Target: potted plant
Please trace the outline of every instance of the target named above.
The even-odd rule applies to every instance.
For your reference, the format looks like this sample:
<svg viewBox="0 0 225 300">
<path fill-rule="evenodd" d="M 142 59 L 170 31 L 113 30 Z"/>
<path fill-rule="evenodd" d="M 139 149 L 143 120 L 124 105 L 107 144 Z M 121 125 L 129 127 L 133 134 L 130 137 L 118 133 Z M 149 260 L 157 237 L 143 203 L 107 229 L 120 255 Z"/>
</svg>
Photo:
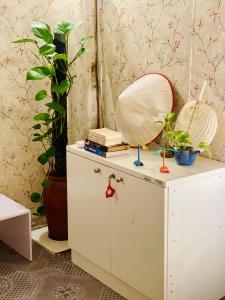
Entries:
<svg viewBox="0 0 225 300">
<path fill-rule="evenodd" d="M 66 176 L 66 156 L 67 134 L 67 98 L 76 76 L 71 74 L 71 65 L 86 51 L 86 42 L 91 37 L 85 37 L 80 40 L 79 45 L 79 49 L 70 61 L 68 57 L 68 44 L 69 36 L 73 28 L 73 24 L 67 21 L 59 21 L 56 25 L 56 33 L 54 34 L 48 24 L 34 21 L 32 24 L 32 32 L 36 39 L 25 38 L 17 40 L 13 43 L 32 43 L 36 49 L 36 53 L 32 52 L 37 60 L 37 65 L 27 71 L 26 80 L 33 81 L 49 79 L 50 83 L 50 92 L 44 89 L 37 91 L 35 98 L 36 101 L 45 101 L 44 103 L 46 110 L 40 112 L 32 118 L 37 122 L 33 127 L 34 131 L 33 138 L 33 142 L 40 142 L 43 147 L 43 152 L 36 158 L 43 168 L 45 176 L 42 185 L 42 193 L 35 192 L 31 194 L 31 201 L 39 204 L 37 211 L 33 214 L 41 216 L 46 215 L 49 233 L 49 237 L 56 240 L 63 240 L 67 239 L 67 199 Z"/>
<path fill-rule="evenodd" d="M 175 150 L 175 157 L 178 164 L 181 165 L 185 166 L 192 165 L 200 152 L 200 150 L 206 150 L 210 158 L 211 158 L 211 150 L 209 146 L 203 141 L 199 143 L 198 148 L 199 149 L 193 149 L 192 142 L 191 143 L 190 133 L 187 131 L 183 131 L 179 130 L 175 131 L 176 130 L 171 130 L 167 132 L 167 137 L 171 148 Z"/>
<path fill-rule="evenodd" d="M 160 143 L 162 148 L 163 147 L 165 150 L 165 156 L 166 158 L 170 158 L 174 157 L 174 151 L 170 150 L 171 147 L 170 146 L 169 140 L 168 133 L 169 132 L 173 130 L 175 125 L 175 113 L 173 112 L 169 112 L 166 116 L 164 120 L 165 121 L 157 121 L 157 123 L 161 124 L 163 127 L 163 129 Z M 162 155 L 163 151 L 162 153 L 161 151 L 161 157 Z"/>
</svg>

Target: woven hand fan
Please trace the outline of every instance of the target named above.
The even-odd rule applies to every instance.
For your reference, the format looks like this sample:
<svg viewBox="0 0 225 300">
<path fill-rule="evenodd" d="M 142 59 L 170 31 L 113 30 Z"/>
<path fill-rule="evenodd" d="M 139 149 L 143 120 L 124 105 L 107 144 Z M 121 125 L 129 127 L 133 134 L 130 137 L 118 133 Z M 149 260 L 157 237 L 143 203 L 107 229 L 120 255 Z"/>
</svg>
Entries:
<svg viewBox="0 0 225 300">
<path fill-rule="evenodd" d="M 155 74 L 149 74 L 142 77 L 129 86 L 119 97 L 117 101 L 116 108 L 117 130 L 122 133 L 124 141 L 133 146 L 137 146 L 139 144 L 147 145 L 156 139 L 164 127 L 156 121 L 164 120 L 165 116 L 173 109 L 173 94 L 171 85 L 167 78 L 163 75 L 153 73 Z"/>
<path fill-rule="evenodd" d="M 206 86 L 206 81 L 204 84 L 198 101 L 190 101 L 184 105 L 176 121 L 175 130 L 189 131 L 192 143 L 194 149 L 198 149 L 199 144 L 202 140 L 209 145 L 210 145 L 216 133 L 218 126 L 218 121 L 216 113 L 207 103 L 202 101 L 202 97 Z M 203 151 L 202 148 L 198 150 Z"/>
</svg>

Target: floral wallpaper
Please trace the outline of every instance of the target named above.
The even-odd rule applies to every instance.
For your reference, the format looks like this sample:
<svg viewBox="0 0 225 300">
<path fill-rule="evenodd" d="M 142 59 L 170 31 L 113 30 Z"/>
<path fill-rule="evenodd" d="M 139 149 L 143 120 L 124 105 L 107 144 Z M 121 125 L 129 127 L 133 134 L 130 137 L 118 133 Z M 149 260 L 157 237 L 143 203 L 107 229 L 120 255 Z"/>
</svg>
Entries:
<svg viewBox="0 0 225 300">
<path fill-rule="evenodd" d="M 103 114 L 103 124 L 115 129 L 115 106 L 118 95 L 131 83 L 141 76 L 151 72 L 158 72 L 167 75 L 174 87 L 176 111 L 179 111 L 184 103 L 190 100 L 197 99 L 201 88 L 205 80 L 207 80 L 207 87 L 204 94 L 204 99 L 217 111 L 219 122 L 219 129 L 213 143 L 213 157 L 218 160 L 225 161 L 225 116 L 224 112 L 225 96 L 225 0 L 138 0 L 134 1 L 124 0 L 99 0 L 99 33 L 100 37 L 99 58 L 101 65 L 102 90 L 100 100 L 101 110 Z"/>
<path fill-rule="evenodd" d="M 216 110 L 219 121 L 219 128 L 216 136 L 213 142 L 213 157 L 218 160 L 225 161 L 225 115 L 224 111 L 225 107 L 225 0 L 203 0 L 201 1 L 195 1 L 192 28 L 192 60 L 190 68 L 191 79 L 190 86 L 190 93 L 191 99 L 196 97 L 204 81 L 207 80 L 207 87 L 204 94 L 204 99 Z"/>
<path fill-rule="evenodd" d="M 116 0 L 107 0 L 98 2 L 101 8 L 99 18 L 100 28 L 101 54 L 100 52 L 102 67 L 102 97 L 105 101 L 101 101 L 102 109 L 104 112 L 104 121 L 106 126 L 115 127 L 115 110 L 116 100 L 119 94 L 131 83 L 143 75 L 152 72 L 162 73 L 168 76 L 173 83 L 176 94 L 176 105 L 181 106 L 183 102 L 187 100 L 189 84 L 189 71 L 191 40 L 191 31 L 192 1 L 188 0 L 140 0 L 134 1 L 124 0 L 120 1 Z"/>
<path fill-rule="evenodd" d="M 42 171 L 36 161 L 37 154 L 41 151 L 40 146 L 31 141 L 32 116 L 39 111 L 39 105 L 34 100 L 35 93 L 41 83 L 25 83 L 26 70 L 35 64 L 29 44 L 24 46 L 12 44 L 12 40 L 30 35 L 30 24 L 32 20 L 40 20 L 54 25 L 58 19 L 67 19 L 77 23 L 81 20 L 83 24 L 76 29 L 72 40 L 77 41 L 84 35 L 92 35 L 96 36 L 90 43 L 90 50 L 74 67 L 74 71 L 77 75 L 77 80 L 69 98 L 68 106 L 69 142 L 73 142 L 84 137 L 90 127 L 95 127 L 99 124 L 115 129 L 115 107 L 117 97 L 128 85 L 141 76 L 150 72 L 157 72 L 166 74 L 174 86 L 176 107 L 178 112 L 185 102 L 197 98 L 203 82 L 207 80 L 207 87 L 203 98 L 216 110 L 219 120 L 219 129 L 213 143 L 214 158 L 225 162 L 225 116 L 224 112 L 225 102 L 225 0 L 95 0 L 65 0 L 37 0 L 0 0 L 0 23 L 1 27 L 0 44 L 0 121 L 1 135 L 0 158 L 0 191 L 32 209 L 29 197 L 31 192 L 38 189 L 42 176 Z M 71 42 L 70 53 L 75 52 L 76 44 Z M 96 71 L 98 67 L 98 84 L 96 80 Z M 96 88 L 99 84 L 98 102 Z M 42 85 L 48 86 L 48 82 L 43 82 Z M 34 218 L 34 224 L 39 221 Z"/>
<path fill-rule="evenodd" d="M 12 41 L 22 37 L 31 36 L 31 20 L 37 20 L 45 22 L 53 26 L 57 21 L 62 19 L 69 20 L 76 24 L 82 20 L 82 24 L 74 32 L 70 42 L 70 54 L 75 51 L 80 37 L 84 35 L 95 35 L 95 23 L 94 1 L 63 0 L 47 0 L 43 1 L 27 0 L 0 0 L 0 24 L 1 28 L 0 43 L 0 121 L 1 135 L 0 158 L 0 192 L 5 194 L 26 206 L 32 209 L 34 205 L 29 201 L 29 196 L 32 192 L 39 189 L 43 174 L 39 164 L 35 161 L 41 150 L 39 143 L 34 143 L 31 139 L 33 122 L 33 115 L 37 113 L 42 104 L 38 103 L 34 100 L 34 96 L 41 85 L 48 86 L 49 82 L 35 83 L 25 81 L 26 70 L 34 66 L 36 62 L 32 54 L 32 46 L 28 45 L 12 44 Z M 82 138 L 88 127 L 95 126 L 96 120 L 96 99 L 95 82 L 91 82 L 95 79 L 94 69 L 92 66 L 95 62 L 95 44 L 92 40 L 89 47 L 90 51 L 77 64 L 74 68 L 74 72 L 77 76 L 77 81 L 70 95 L 68 104 L 69 110 L 69 140 L 71 144 L 77 139 Z M 33 225 L 38 225 L 39 219 L 33 218 Z"/>
</svg>

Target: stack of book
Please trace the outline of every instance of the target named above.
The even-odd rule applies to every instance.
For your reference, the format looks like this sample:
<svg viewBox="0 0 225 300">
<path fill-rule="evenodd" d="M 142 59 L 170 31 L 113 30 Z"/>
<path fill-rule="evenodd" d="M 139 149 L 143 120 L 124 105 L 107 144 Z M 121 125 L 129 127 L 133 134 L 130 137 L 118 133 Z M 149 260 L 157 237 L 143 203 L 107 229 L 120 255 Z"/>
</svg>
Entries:
<svg viewBox="0 0 225 300">
<path fill-rule="evenodd" d="M 129 148 L 129 144 L 123 143 L 122 138 L 122 134 L 119 132 L 114 131 L 106 128 L 100 128 L 102 129 L 97 129 L 89 130 L 88 138 L 85 141 L 84 148 L 88 151 L 93 153 L 107 158 L 108 157 L 117 156 L 122 155 L 127 153 Z"/>
</svg>

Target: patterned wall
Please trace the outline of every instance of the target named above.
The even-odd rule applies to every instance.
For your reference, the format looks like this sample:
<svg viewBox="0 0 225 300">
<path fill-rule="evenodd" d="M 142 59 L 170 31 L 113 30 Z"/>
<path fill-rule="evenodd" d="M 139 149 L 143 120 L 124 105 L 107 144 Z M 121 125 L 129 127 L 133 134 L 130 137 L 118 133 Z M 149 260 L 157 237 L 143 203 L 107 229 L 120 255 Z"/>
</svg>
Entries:
<svg viewBox="0 0 225 300">
<path fill-rule="evenodd" d="M 101 47 L 103 75 L 103 92 L 105 119 L 106 124 L 111 127 L 115 127 L 115 119 L 114 110 L 117 97 L 129 84 L 144 74 L 151 72 L 157 72 L 167 74 L 172 81 L 175 88 L 176 94 L 177 105 L 182 103 L 187 97 L 189 85 L 189 71 L 191 40 L 190 22 L 192 13 L 192 1 L 188 0 L 146 0 L 128 1 L 107 0 L 100 1 L 102 7 L 100 19 L 101 33 L 101 38 L 102 42 Z"/>
<path fill-rule="evenodd" d="M 32 67 L 36 62 L 31 53 L 31 45 L 20 45 L 12 44 L 12 41 L 22 37 L 30 36 L 31 29 L 30 26 L 32 20 L 38 20 L 46 22 L 52 26 L 60 19 L 70 20 L 76 24 L 81 19 L 82 25 L 75 31 L 70 41 L 70 54 L 76 50 L 76 44 L 80 36 L 87 35 L 94 35 L 95 26 L 94 1 L 63 0 L 47 0 L 43 1 L 29 0 L 12 0 L 10 1 L 0 0 L 0 26 L 1 30 L 0 41 L 0 120 L 1 135 L 0 156 L 0 192 L 4 193 L 32 209 L 32 204 L 29 199 L 30 193 L 39 189 L 42 176 L 42 171 L 39 164 L 35 161 L 37 156 L 42 150 L 38 144 L 31 141 L 32 127 L 33 123 L 32 116 L 37 113 L 40 108 L 41 104 L 34 101 L 34 96 L 41 84 L 39 83 L 26 82 L 25 79 L 26 70 Z M 69 100 L 69 131 L 70 143 L 77 139 L 81 138 L 89 126 L 95 126 L 96 119 L 95 87 L 92 81 L 91 67 L 95 59 L 95 44 L 92 40 L 90 47 L 90 53 L 80 60 L 75 67 L 73 71 L 77 74 L 77 81 L 71 93 Z M 43 82 L 42 85 L 49 86 L 49 82 Z"/>
<path fill-rule="evenodd" d="M 118 95 L 132 82 L 142 75 L 151 72 L 160 72 L 168 75 L 174 86 L 176 97 L 176 105 L 178 109 L 188 100 L 197 97 L 204 80 L 209 82 L 204 96 L 216 110 L 220 121 L 220 126 L 213 145 L 214 151 L 214 158 L 225 161 L 224 141 L 225 115 L 224 117 L 225 89 L 224 81 L 225 75 L 225 0 L 134 0 L 97 0 L 99 8 L 98 13 L 99 26 L 98 35 L 98 58 L 100 63 L 99 74 L 102 91 L 100 95 L 101 122 L 110 127 L 115 128 L 115 106 Z M 82 20 L 84 25 L 77 29 L 78 36 L 85 34 L 95 34 L 95 1 L 73 0 L 39 0 L 14 0 L 10 1 L 0 0 L 0 24 L 1 28 L 0 43 L 0 121 L 1 135 L 0 158 L 0 190 L 28 207 L 32 207 L 29 198 L 29 194 L 38 187 L 42 176 L 41 170 L 36 162 L 36 157 L 40 150 L 39 146 L 31 142 L 32 115 L 38 111 L 39 105 L 33 100 L 36 89 L 33 84 L 25 82 L 26 69 L 35 63 L 28 46 L 14 46 L 11 42 L 19 37 L 30 35 L 30 22 L 34 19 L 49 22 L 52 26 L 58 19 L 68 19 L 74 21 Z M 78 76 L 77 82 L 70 96 L 69 107 L 69 130 L 70 142 L 83 137 L 89 127 L 94 127 L 97 122 L 97 109 L 95 84 L 95 74 L 90 71 L 95 69 L 95 48 L 93 40 L 90 53 L 75 66 L 74 70 Z M 69 51 L 74 51 L 74 45 Z"/>
<path fill-rule="evenodd" d="M 219 129 L 213 143 L 214 158 L 218 160 L 225 161 L 225 116 L 224 112 L 225 106 L 225 0 L 210 0 L 198 1 L 196 0 L 193 13 L 192 34 L 192 46 L 193 56 L 190 70 L 191 78 L 190 92 L 192 99 L 198 93 L 203 81 L 206 79 L 208 84 L 205 95 L 205 99 L 212 105 L 217 112 L 219 123 Z"/>
<path fill-rule="evenodd" d="M 100 57 L 102 72 L 102 89 L 103 87 L 101 106 L 106 126 L 115 128 L 115 107 L 117 97 L 129 84 L 144 74 L 151 72 L 159 72 L 167 75 L 174 85 L 176 105 L 178 111 L 185 102 L 198 96 L 205 79 L 207 80 L 207 86 L 204 97 L 217 111 L 220 124 L 218 133 L 213 142 L 214 159 L 225 161 L 225 135 L 224 128 L 225 118 L 224 114 L 225 94 L 225 0 L 138 0 L 134 1 L 124 0 L 99 0 L 100 12 L 99 20 L 100 24 Z"/>
</svg>

